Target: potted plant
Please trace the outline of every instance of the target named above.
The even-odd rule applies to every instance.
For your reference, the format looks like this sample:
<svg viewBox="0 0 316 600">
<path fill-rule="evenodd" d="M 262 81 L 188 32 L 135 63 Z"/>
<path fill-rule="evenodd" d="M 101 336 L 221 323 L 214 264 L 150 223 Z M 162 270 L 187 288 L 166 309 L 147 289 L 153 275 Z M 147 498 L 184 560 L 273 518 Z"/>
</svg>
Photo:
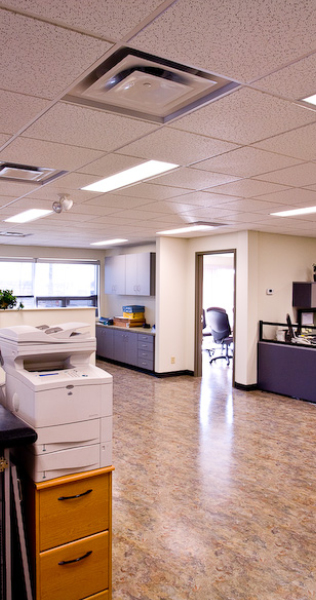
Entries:
<svg viewBox="0 0 316 600">
<path fill-rule="evenodd" d="M 13 290 L 0 290 L 0 309 L 4 310 L 9 308 L 13 308 L 17 303 L 16 297 L 13 294 Z"/>
</svg>

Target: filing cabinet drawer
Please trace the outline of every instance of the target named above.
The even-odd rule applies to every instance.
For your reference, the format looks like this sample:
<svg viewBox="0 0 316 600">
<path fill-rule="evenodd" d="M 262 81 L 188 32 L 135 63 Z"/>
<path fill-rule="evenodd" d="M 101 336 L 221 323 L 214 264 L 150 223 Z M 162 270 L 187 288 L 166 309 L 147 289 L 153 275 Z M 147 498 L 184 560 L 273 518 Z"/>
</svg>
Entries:
<svg viewBox="0 0 316 600">
<path fill-rule="evenodd" d="M 144 334 L 138 334 L 138 341 L 140 345 L 140 342 L 145 342 L 151 344 L 153 347 L 153 340 L 154 340 L 153 336 Z"/>
<path fill-rule="evenodd" d="M 153 344 L 148 342 L 142 341 L 138 341 L 138 351 L 141 350 L 147 350 L 153 352 Z"/>
<path fill-rule="evenodd" d="M 144 359 L 139 358 L 138 363 L 138 367 L 152 371 L 154 370 L 153 358 L 149 359 L 150 358 L 142 358 Z"/>
<path fill-rule="evenodd" d="M 40 596 L 41 600 L 76 600 L 99 594 L 109 588 L 109 532 L 104 532 L 43 552 L 40 556 L 39 566 Z M 102 600 L 102 595 L 98 597 Z"/>
<path fill-rule="evenodd" d="M 39 501 L 40 539 L 40 551 L 78 539 L 108 529 L 110 520 L 110 504 L 109 500 L 110 484 L 110 475 L 98 475 L 80 480 L 68 482 L 61 485 L 49 487 L 40 491 Z"/>
<path fill-rule="evenodd" d="M 147 359 L 152 360 L 153 358 L 153 351 L 143 350 L 139 350 L 138 353 L 138 358 L 141 359 Z"/>
</svg>

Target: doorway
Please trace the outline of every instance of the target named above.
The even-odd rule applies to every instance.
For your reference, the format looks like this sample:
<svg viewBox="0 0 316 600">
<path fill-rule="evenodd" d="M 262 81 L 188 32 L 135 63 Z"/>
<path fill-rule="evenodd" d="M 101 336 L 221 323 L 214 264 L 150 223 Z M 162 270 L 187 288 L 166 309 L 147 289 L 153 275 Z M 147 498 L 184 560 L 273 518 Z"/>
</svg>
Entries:
<svg viewBox="0 0 316 600">
<path fill-rule="evenodd" d="M 209 307 L 219 307 L 225 309 L 227 313 L 232 331 L 234 336 L 235 324 L 235 291 L 236 269 L 236 254 L 235 250 L 224 250 L 226 251 L 196 253 L 196 294 L 195 327 L 195 367 L 194 374 L 197 376 L 202 376 L 203 366 L 210 367 L 208 358 L 212 351 L 213 338 L 202 336 L 205 313 Z M 234 382 L 234 359 L 232 359 L 232 379 Z M 227 364 L 222 358 L 220 361 L 214 361 L 213 365 L 217 363 Z"/>
</svg>

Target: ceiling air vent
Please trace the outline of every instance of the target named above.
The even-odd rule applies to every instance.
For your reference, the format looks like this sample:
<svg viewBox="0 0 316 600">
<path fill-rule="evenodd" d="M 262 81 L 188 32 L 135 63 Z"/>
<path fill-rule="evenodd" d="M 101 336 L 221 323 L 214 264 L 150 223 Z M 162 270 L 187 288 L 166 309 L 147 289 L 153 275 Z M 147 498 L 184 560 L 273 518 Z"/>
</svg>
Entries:
<svg viewBox="0 0 316 600">
<path fill-rule="evenodd" d="M 218 98 L 230 92 L 239 87 L 237 83 L 210 73 L 189 67 L 129 48 L 121 48 L 90 73 L 65 96 L 63 100 L 74 103 L 137 117 L 151 121 L 164 123 L 193 109 Z"/>
<path fill-rule="evenodd" d="M 49 182 L 58 177 L 66 173 L 66 171 L 60 171 L 58 172 L 54 169 L 31 166 L 5 162 L 0 163 L 0 178 L 9 181 L 21 182 L 42 185 Z"/>
<path fill-rule="evenodd" d="M 33 234 L 29 233 L 23 233 L 12 231 L 0 231 L 0 237 L 7 237 L 16 238 L 27 237 Z"/>
</svg>

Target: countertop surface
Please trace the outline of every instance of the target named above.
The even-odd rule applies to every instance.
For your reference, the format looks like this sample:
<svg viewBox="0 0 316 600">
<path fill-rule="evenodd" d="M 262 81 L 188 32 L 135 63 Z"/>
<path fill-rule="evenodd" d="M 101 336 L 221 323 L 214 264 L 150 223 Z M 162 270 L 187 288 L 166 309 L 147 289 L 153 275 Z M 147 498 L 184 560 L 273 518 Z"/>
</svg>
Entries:
<svg viewBox="0 0 316 600">
<path fill-rule="evenodd" d="M 109 329 L 113 329 L 121 331 L 129 331 L 137 333 L 141 333 L 147 335 L 155 336 L 155 332 L 152 332 L 151 328 L 147 329 L 148 328 L 138 327 L 122 327 L 115 325 L 105 325 L 101 323 L 97 322 L 96 325 L 97 326 L 103 327 Z"/>
<path fill-rule="evenodd" d="M 9 448 L 34 443 L 37 438 L 37 433 L 23 421 L 14 415 L 4 407 L 0 405 L 0 448 Z"/>
</svg>

